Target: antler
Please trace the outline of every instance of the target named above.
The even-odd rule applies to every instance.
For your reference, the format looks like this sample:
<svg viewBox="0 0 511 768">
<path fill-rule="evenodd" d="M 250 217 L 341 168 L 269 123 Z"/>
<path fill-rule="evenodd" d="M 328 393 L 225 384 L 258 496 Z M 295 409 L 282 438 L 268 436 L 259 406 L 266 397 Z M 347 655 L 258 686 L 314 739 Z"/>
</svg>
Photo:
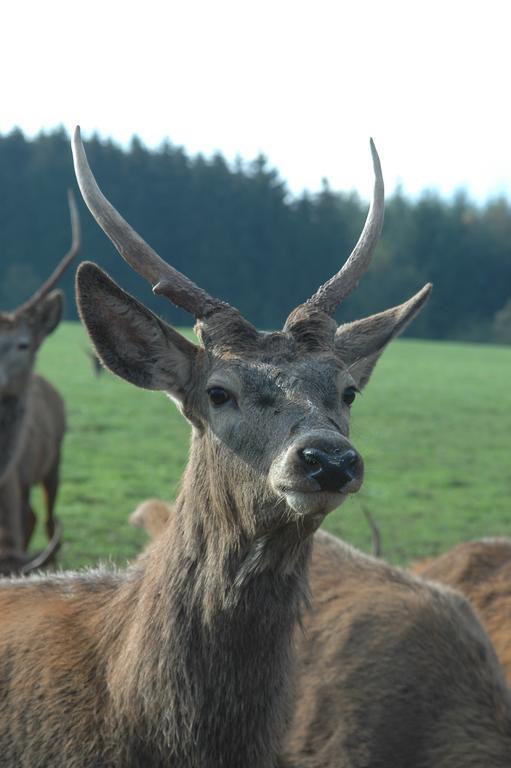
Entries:
<svg viewBox="0 0 511 768">
<path fill-rule="evenodd" d="M 72 146 L 76 177 L 84 200 L 99 225 L 114 244 L 120 254 L 131 267 L 152 284 L 154 293 L 165 297 L 177 306 L 201 319 L 206 318 L 215 311 L 229 307 L 226 303 L 211 296 L 187 277 L 171 266 L 156 253 L 124 219 L 105 197 L 100 190 L 89 166 L 81 139 L 79 126 L 77 126 L 73 137 Z"/>
<path fill-rule="evenodd" d="M 27 301 L 17 308 L 16 314 L 19 314 L 29 309 L 43 299 L 51 290 L 76 256 L 80 248 L 81 243 L 80 224 L 78 212 L 74 196 L 72 190 L 68 188 L 68 201 L 71 223 L 72 240 L 70 249 L 47 280 L 37 290 Z"/>
<path fill-rule="evenodd" d="M 368 268 L 382 229 L 384 216 L 384 184 L 379 157 L 372 138 L 370 142 L 375 178 L 373 197 L 363 230 L 355 247 L 347 260 L 340 270 L 317 290 L 315 294 L 301 306 L 305 309 L 318 309 L 332 316 L 337 307 L 346 296 L 353 291 L 362 276 Z"/>
</svg>

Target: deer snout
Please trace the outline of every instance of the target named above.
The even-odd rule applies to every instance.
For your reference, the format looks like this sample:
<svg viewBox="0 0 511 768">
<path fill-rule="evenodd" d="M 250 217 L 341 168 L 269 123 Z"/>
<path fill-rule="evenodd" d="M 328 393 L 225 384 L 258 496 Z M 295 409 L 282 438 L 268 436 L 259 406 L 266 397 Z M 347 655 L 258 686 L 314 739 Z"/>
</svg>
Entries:
<svg viewBox="0 0 511 768">
<path fill-rule="evenodd" d="M 302 514 L 319 511 L 324 514 L 338 506 L 347 495 L 357 492 L 361 487 L 364 471 L 363 459 L 346 437 L 328 430 L 316 430 L 303 435 L 291 444 L 287 449 L 274 463 L 270 471 L 270 483 L 278 493 L 285 496 L 288 503 L 294 510 Z"/>
<path fill-rule="evenodd" d="M 346 450 L 337 447 L 325 450 L 319 447 L 305 447 L 299 450 L 299 455 L 308 477 L 318 483 L 320 490 L 335 493 L 340 492 L 361 473 L 361 459 L 358 453 L 352 448 Z"/>
</svg>

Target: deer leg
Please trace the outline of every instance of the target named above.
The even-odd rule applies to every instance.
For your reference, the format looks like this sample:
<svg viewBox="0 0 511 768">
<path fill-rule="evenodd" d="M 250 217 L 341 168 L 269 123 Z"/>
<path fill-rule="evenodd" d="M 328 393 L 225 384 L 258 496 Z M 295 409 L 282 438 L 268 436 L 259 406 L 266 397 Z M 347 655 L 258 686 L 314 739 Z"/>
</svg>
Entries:
<svg viewBox="0 0 511 768">
<path fill-rule="evenodd" d="M 4 481 L 0 490 L 0 545 L 3 550 L 11 550 L 21 552 L 23 549 L 24 535 L 23 522 L 23 493 L 16 476 L 10 476 Z"/>
<path fill-rule="evenodd" d="M 28 493 L 24 495 L 22 510 L 22 523 L 24 539 L 24 550 L 28 549 L 29 543 L 33 534 L 36 522 L 36 516 L 30 503 L 29 495 Z"/>
<path fill-rule="evenodd" d="M 43 487 L 45 495 L 46 513 L 45 527 L 48 539 L 51 540 L 55 530 L 54 508 L 58 491 L 60 475 L 59 470 L 60 457 L 58 454 L 56 459 L 49 472 L 43 480 Z"/>
</svg>

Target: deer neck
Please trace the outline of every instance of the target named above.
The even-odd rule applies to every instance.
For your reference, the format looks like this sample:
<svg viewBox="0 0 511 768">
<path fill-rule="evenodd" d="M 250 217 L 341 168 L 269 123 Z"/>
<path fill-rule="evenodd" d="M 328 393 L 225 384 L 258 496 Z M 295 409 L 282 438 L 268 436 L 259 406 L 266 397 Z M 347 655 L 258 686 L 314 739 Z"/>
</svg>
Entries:
<svg viewBox="0 0 511 768">
<path fill-rule="evenodd" d="M 30 408 L 33 380 L 35 375 L 30 370 L 18 383 L 15 391 L 0 391 L 0 485 L 11 467 L 18 457 L 21 448 L 23 435 L 27 420 L 27 414 Z"/>
<path fill-rule="evenodd" d="M 151 722 L 163 711 L 164 742 L 171 747 L 167 754 L 181 767 L 242 765 L 246 768 L 274 768 L 279 744 L 288 724 L 293 685 L 293 636 L 306 590 L 307 565 L 311 549 L 310 539 L 298 541 L 296 529 L 282 528 L 251 539 L 239 524 L 249 513 L 240 508 L 223 509 L 224 524 L 220 530 L 213 530 L 221 511 L 215 504 L 218 496 L 195 461 L 194 452 L 173 517 L 162 537 L 153 547 L 145 565 L 139 604 L 141 615 L 134 623 L 142 662 L 132 681 L 133 689 L 126 699 L 133 703 L 135 694 L 149 679 L 154 689 L 144 704 L 146 712 L 132 712 L 132 723 Z M 236 494 L 223 494 L 233 502 Z M 151 752 L 146 757 L 158 764 Z M 152 701 L 156 709 L 149 713 Z"/>
<path fill-rule="evenodd" d="M 27 407 L 27 397 L 25 392 L 21 395 L 6 394 L 4 395 L 0 394 L 0 485 L 8 472 L 15 461 L 21 444 L 21 437 L 23 429 L 23 424 Z"/>
</svg>

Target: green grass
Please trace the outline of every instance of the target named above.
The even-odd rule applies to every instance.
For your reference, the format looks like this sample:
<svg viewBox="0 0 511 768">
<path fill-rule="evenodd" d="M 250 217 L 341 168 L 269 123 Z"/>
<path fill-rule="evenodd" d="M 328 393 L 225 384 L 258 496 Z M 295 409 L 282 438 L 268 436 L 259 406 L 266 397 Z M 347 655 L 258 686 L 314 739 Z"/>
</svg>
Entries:
<svg viewBox="0 0 511 768">
<path fill-rule="evenodd" d="M 325 527 L 363 549 L 370 550 L 370 535 L 361 507 L 369 508 L 380 526 L 385 557 L 397 563 L 442 551 L 458 541 L 489 535 L 511 535 L 511 348 L 398 340 L 385 352 L 365 393 L 357 399 L 352 411 L 352 439 L 366 461 L 366 481 L 361 492 L 326 519 Z M 58 513 L 65 527 L 65 539 L 59 562 L 64 567 L 76 567 L 107 559 L 123 562 L 137 553 L 146 539 L 128 524 L 127 517 L 140 500 L 152 496 L 173 499 L 188 455 L 189 428 L 174 406 L 164 395 L 139 390 L 105 372 L 99 379 L 95 378 L 86 355 L 86 335 L 78 324 L 64 323 L 41 351 L 38 370 L 49 378 L 65 397 L 69 427 L 66 437 Z M 41 545 L 44 540 L 39 532 L 33 546 Z M 36 504 L 40 510 L 41 498 L 36 494 Z"/>
</svg>

